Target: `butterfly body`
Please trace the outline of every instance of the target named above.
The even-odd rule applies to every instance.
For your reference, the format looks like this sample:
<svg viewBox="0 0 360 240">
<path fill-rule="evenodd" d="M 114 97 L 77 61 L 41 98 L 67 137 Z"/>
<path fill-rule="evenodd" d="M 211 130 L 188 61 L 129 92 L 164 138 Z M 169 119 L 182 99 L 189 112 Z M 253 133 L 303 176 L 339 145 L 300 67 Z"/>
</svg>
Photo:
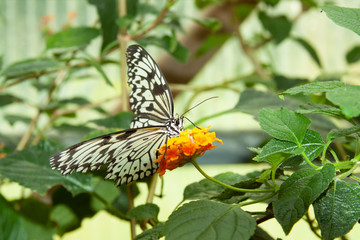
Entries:
<svg viewBox="0 0 360 240">
<path fill-rule="evenodd" d="M 128 83 L 132 90 L 129 97 L 130 107 L 136 116 L 130 125 L 130 129 L 109 134 L 94 138 L 74 145 L 50 157 L 50 163 L 53 169 L 61 170 L 61 174 L 68 174 L 74 171 L 83 172 L 98 170 L 101 166 L 106 165 L 107 174 L 105 178 L 114 180 L 118 186 L 119 185 L 137 180 L 154 174 L 158 168 L 158 163 L 153 162 L 158 156 L 158 152 L 153 151 L 164 145 L 169 138 L 179 135 L 183 128 L 183 117 L 173 118 L 173 97 L 166 81 L 158 66 L 148 53 L 141 47 L 137 45 L 132 45 L 127 49 Z"/>
</svg>

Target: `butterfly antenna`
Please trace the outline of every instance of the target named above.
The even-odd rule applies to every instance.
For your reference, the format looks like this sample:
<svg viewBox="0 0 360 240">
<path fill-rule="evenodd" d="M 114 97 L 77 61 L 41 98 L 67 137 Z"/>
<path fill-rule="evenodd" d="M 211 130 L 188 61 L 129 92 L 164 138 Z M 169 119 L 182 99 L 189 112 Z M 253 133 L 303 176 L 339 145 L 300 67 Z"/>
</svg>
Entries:
<svg viewBox="0 0 360 240">
<path fill-rule="evenodd" d="M 186 119 L 197 128 L 200 129 L 197 125 L 193 123 L 190 119 L 185 116 L 183 117 Z"/>
<path fill-rule="evenodd" d="M 202 101 L 194 106 L 190 108 L 181 115 L 181 117 L 184 117 L 184 115 L 190 111 L 191 110 L 195 108 L 205 102 L 212 99 L 217 98 L 218 98 L 218 96 L 214 96 L 209 98 L 208 98 Z M 195 126 L 196 126 L 195 124 L 191 122 L 188 118 L 185 117 L 185 118 L 189 121 Z"/>
</svg>

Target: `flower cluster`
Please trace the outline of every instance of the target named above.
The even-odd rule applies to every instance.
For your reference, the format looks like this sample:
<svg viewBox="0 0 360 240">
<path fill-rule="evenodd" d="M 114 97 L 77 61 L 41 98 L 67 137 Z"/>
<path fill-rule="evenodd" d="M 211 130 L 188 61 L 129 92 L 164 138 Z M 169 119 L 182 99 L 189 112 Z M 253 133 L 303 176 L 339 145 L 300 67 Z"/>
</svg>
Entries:
<svg viewBox="0 0 360 240">
<path fill-rule="evenodd" d="M 159 167 L 158 172 L 160 176 L 164 175 L 166 169 L 171 170 L 180 167 L 194 159 L 203 155 L 206 150 L 214 149 L 217 146 L 212 144 L 214 141 L 222 143 L 222 140 L 215 137 L 215 132 L 208 132 L 210 127 L 204 128 L 205 127 L 196 128 L 191 129 L 187 129 L 181 132 L 179 136 L 168 139 L 167 143 L 160 148 L 155 150 L 160 152 L 159 157 L 154 161 L 159 163 Z"/>
</svg>

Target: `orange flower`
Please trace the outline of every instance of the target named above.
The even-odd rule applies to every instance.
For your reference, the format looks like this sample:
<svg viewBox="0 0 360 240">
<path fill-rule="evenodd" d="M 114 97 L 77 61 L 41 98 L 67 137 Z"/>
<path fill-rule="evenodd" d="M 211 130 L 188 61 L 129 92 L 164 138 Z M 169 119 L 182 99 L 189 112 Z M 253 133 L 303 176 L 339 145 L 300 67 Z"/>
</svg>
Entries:
<svg viewBox="0 0 360 240">
<path fill-rule="evenodd" d="M 213 142 L 218 142 L 223 143 L 221 139 L 216 138 L 215 132 L 208 132 L 210 126 L 206 128 L 202 127 L 199 128 L 187 129 L 181 132 L 179 136 L 168 139 L 167 143 L 160 148 L 155 150 L 160 153 L 158 158 L 153 162 L 159 162 L 159 167 L 158 172 L 160 176 L 165 174 L 166 169 L 171 170 L 184 165 L 189 162 L 193 159 L 203 155 L 206 150 L 214 149 L 217 145 L 213 145 Z"/>
</svg>

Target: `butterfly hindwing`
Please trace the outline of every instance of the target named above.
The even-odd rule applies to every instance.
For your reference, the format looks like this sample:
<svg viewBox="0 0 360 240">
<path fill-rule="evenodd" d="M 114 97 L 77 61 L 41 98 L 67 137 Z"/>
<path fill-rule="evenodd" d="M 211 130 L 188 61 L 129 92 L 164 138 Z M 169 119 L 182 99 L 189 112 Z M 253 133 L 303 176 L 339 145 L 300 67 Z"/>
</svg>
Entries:
<svg viewBox="0 0 360 240">
<path fill-rule="evenodd" d="M 106 178 L 112 179 L 119 185 L 143 178 L 157 172 L 158 164 L 153 162 L 157 157 L 157 153 L 153 150 L 159 148 L 165 143 L 167 136 L 163 133 L 166 129 L 162 127 L 149 127 L 140 129 L 131 129 L 105 135 L 82 142 L 72 146 L 50 157 L 50 163 L 52 168 L 61 170 L 61 174 L 69 174 L 75 170 L 79 172 L 86 172 L 99 169 L 102 165 L 106 164 L 108 173 Z"/>
<path fill-rule="evenodd" d="M 128 78 L 128 84 L 132 89 L 129 98 L 131 109 L 137 117 L 133 121 L 131 124 L 131 128 L 136 128 L 150 126 L 164 125 L 166 121 L 173 117 L 173 98 L 168 85 L 162 73 L 157 65 L 150 55 L 140 46 L 136 45 L 128 46 L 127 52 Z"/>
</svg>

